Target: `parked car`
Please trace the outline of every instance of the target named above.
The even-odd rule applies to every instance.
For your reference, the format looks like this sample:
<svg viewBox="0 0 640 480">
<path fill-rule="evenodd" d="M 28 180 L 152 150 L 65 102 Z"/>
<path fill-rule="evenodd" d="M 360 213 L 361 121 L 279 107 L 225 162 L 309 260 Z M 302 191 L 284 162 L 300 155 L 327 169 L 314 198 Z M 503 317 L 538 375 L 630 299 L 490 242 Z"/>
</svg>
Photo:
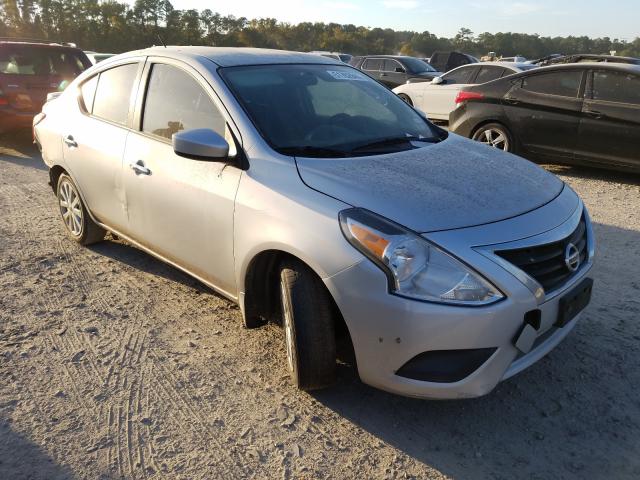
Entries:
<svg viewBox="0 0 640 480">
<path fill-rule="evenodd" d="M 450 113 L 456 108 L 455 100 L 458 93 L 465 86 L 484 83 L 537 67 L 532 65 L 504 62 L 483 62 L 483 63 L 464 65 L 448 72 L 442 76 L 434 78 L 431 82 L 415 83 L 401 85 L 392 90 L 406 102 L 424 112 L 432 120 L 448 121 Z"/>
<path fill-rule="evenodd" d="M 501 381 L 530 366 L 558 344 L 576 324 L 590 297 L 594 242 L 589 216 L 578 195 L 552 174 L 519 157 L 488 148 L 434 126 L 387 89 L 359 70 L 322 56 L 269 50 L 202 47 L 153 48 L 121 55 L 82 74 L 62 95 L 46 104 L 34 126 L 65 229 L 72 239 L 85 245 L 102 240 L 107 230 L 190 274 L 239 305 L 246 327 L 257 327 L 269 319 L 283 323 L 287 365 L 296 386 L 307 390 L 330 385 L 335 377 L 338 339 L 351 342 L 360 379 L 376 387 L 413 397 L 456 398 L 484 395 Z"/>
<path fill-rule="evenodd" d="M 439 51 L 441 52 L 434 52 L 430 58 L 429 62 L 432 67 L 437 70 L 445 73 L 458 67 L 461 66 L 474 63 L 478 63 L 478 59 L 470 55 L 455 51 L 445 52 Z"/>
<path fill-rule="evenodd" d="M 572 164 L 585 164 L 607 168 L 632 169 L 640 173 L 640 66 L 610 63 L 579 63 L 541 68 L 498 80 L 488 84 L 463 88 L 457 99 L 458 106 L 450 115 L 450 130 L 501 149 L 525 155 L 533 159 Z"/>
<path fill-rule="evenodd" d="M 80 49 L 65 44 L 26 39 L 0 39 L 0 133 L 18 129 L 31 128 L 33 118 L 42 108 L 48 93 L 60 90 L 92 64 Z"/>
<path fill-rule="evenodd" d="M 417 58 L 406 56 L 392 56 L 378 55 L 372 56 L 354 57 L 350 63 L 354 67 L 360 69 L 376 80 L 390 88 L 394 88 L 409 81 L 413 82 L 430 81 L 434 78 L 441 75 L 441 72 L 436 71 L 431 65 Z"/>
<path fill-rule="evenodd" d="M 319 51 L 311 51 L 309 53 L 335 59 L 347 64 L 352 60 L 353 56 L 349 54 L 337 52 Z"/>
<path fill-rule="evenodd" d="M 100 53 L 92 51 L 87 51 L 83 52 L 85 53 L 93 65 L 94 64 L 99 63 L 101 61 L 103 61 L 116 55 L 117 54 L 109 53 Z"/>
<path fill-rule="evenodd" d="M 640 59 L 633 57 L 627 57 L 607 55 L 587 54 L 574 54 L 576 55 L 558 56 L 553 56 L 543 59 L 538 62 L 538 66 L 546 66 L 558 64 L 577 63 L 583 63 L 587 62 L 592 63 L 596 62 L 611 63 L 620 63 L 636 65 L 640 65 Z"/>
</svg>

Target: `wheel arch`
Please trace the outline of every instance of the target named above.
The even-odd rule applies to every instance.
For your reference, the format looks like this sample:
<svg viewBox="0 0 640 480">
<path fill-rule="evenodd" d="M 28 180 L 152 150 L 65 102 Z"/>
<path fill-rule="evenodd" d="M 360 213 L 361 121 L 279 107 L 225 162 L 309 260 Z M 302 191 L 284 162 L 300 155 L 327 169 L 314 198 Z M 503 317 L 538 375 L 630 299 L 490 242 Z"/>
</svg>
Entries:
<svg viewBox="0 0 640 480">
<path fill-rule="evenodd" d="M 315 268 L 298 255 L 285 249 L 277 248 L 268 248 L 256 253 L 247 264 L 242 277 L 243 281 L 239 300 L 246 328 L 255 328 L 270 322 L 280 322 L 281 309 L 279 298 L 280 266 L 284 260 L 293 260 L 299 262 L 307 267 L 322 281 L 323 275 Z M 336 336 L 336 344 L 339 348 L 338 357 L 343 358 L 355 365 L 355 355 L 353 355 L 353 343 L 350 330 L 331 292 L 322 282 L 331 302 Z"/>
</svg>

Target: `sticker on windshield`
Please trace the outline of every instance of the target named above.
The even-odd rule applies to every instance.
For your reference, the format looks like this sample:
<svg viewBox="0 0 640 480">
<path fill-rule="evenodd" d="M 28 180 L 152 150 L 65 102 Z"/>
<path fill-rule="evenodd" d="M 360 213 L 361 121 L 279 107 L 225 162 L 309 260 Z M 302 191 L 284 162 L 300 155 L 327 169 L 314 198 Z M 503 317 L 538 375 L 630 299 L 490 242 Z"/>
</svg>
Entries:
<svg viewBox="0 0 640 480">
<path fill-rule="evenodd" d="M 356 73 L 347 71 L 336 71 L 328 70 L 327 73 L 336 79 L 341 80 L 352 80 L 361 81 L 366 80 L 366 76 L 365 78 L 364 75 L 360 75 Z"/>
</svg>

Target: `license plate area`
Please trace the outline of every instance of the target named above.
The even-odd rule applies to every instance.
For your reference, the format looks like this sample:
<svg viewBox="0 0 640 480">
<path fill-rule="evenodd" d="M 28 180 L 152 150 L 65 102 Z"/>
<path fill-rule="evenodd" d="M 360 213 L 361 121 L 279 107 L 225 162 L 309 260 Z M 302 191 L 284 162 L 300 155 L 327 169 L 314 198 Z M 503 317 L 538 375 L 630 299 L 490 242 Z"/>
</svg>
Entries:
<svg viewBox="0 0 640 480">
<path fill-rule="evenodd" d="M 587 278 L 581 282 L 568 293 L 566 294 L 560 299 L 558 309 L 558 316 L 554 326 L 561 328 L 565 326 L 589 304 L 591 298 L 593 283 L 593 279 Z"/>
</svg>

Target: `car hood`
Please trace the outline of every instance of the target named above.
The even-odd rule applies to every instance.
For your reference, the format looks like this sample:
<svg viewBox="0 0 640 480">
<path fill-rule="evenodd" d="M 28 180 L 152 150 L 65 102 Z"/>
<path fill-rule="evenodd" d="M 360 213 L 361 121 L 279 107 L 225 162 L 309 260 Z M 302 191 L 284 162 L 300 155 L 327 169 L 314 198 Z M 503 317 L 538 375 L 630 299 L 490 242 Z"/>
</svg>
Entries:
<svg viewBox="0 0 640 480">
<path fill-rule="evenodd" d="M 301 178 L 307 186 L 356 207 L 362 207 L 421 233 L 475 226 L 502 220 L 526 213 L 544 205 L 559 195 L 565 185 L 558 178 L 532 163 L 517 156 L 500 151 L 450 133 L 448 138 L 439 143 L 408 151 L 365 157 L 320 159 L 296 157 L 296 161 Z"/>
</svg>

